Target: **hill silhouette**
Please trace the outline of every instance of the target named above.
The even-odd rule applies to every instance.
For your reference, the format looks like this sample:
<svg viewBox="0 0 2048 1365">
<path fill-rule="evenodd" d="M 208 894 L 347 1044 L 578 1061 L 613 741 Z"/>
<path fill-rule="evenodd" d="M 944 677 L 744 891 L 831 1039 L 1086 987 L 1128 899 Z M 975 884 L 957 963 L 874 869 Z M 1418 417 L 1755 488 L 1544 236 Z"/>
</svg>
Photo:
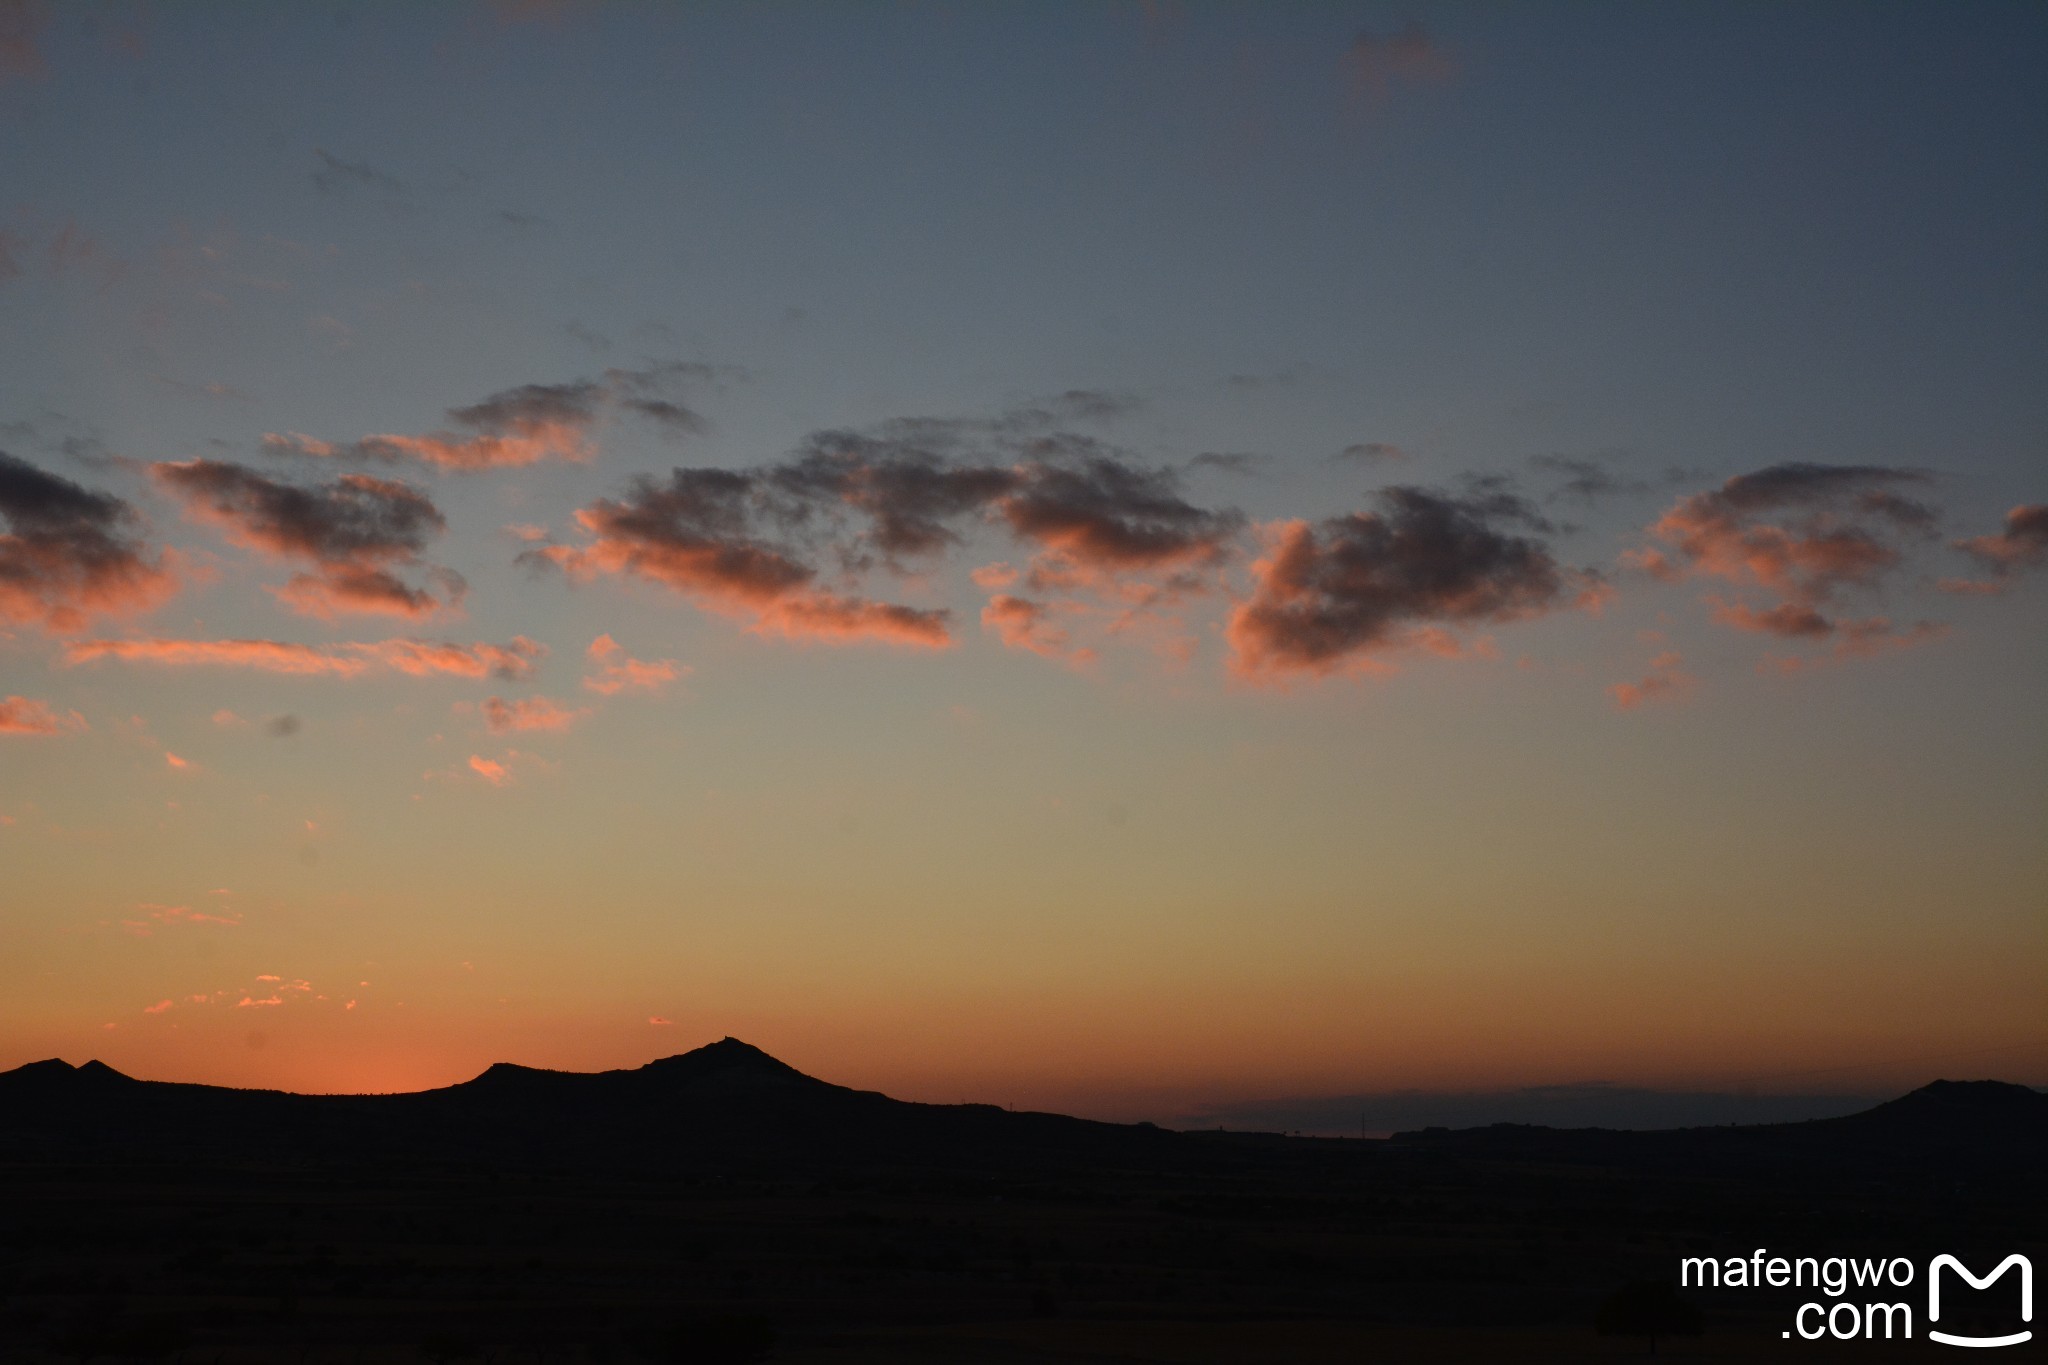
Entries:
<svg viewBox="0 0 2048 1365">
<path fill-rule="evenodd" d="M 167 1159 L 194 1154 L 380 1161 L 400 1157 L 661 1165 L 685 1161 L 702 1168 L 765 1169 L 786 1166 L 1030 1167 L 1127 1160 L 1155 1155 L 1176 1136 L 1148 1125 L 1120 1125 L 979 1104 L 933 1105 L 900 1100 L 814 1078 L 739 1040 L 729 1038 L 636 1068 L 585 1074 L 496 1063 L 471 1080 L 438 1089 L 389 1095 L 314 1095 L 138 1080 L 94 1060 L 76 1068 L 54 1059 L 0 1073 L 0 1150 Z"/>
<path fill-rule="evenodd" d="M 41 1061 L 0 1074 L 0 1350 L 24 1360 L 187 1357 L 243 1365 L 307 1346 L 309 1360 L 720 1360 L 718 1341 L 774 1341 L 772 1360 L 790 1362 L 1204 1362 L 1583 1358 L 1617 1286 L 1671 1278 L 1674 1256 L 1785 1247 L 1825 1254 L 1850 1236 L 1888 1255 L 2035 1249 L 2048 1190 L 2037 1155 L 2048 1148 L 2048 1096 L 1999 1082 L 1938 1082 L 1850 1117 L 1803 1123 L 1638 1132 L 1501 1125 L 1363 1140 L 1157 1129 L 976 1105 L 922 1105 L 812 1077 L 736 1039 L 632 1068 L 585 1074 L 498 1063 L 463 1083 L 403 1095 L 303 1095 L 140 1080 L 98 1062 Z M 1742 1358 L 1772 1358 L 1791 1306 L 1739 1295 L 1707 1303 L 1710 1340 L 1742 1344 Z"/>
<path fill-rule="evenodd" d="M 583 1074 L 496 1063 L 474 1078 L 448 1087 L 391 1095 L 312 1095 L 138 1080 L 95 1060 L 76 1067 L 54 1058 L 0 1074 L 0 1151 L 64 1150 L 76 1155 L 209 1153 L 359 1160 L 417 1157 L 638 1164 L 686 1161 L 703 1168 L 878 1167 L 1017 1169 L 1208 1160 L 1328 1142 L 1257 1134 L 1184 1133 L 978 1104 L 938 1105 L 904 1101 L 814 1078 L 739 1039 L 730 1038 L 634 1068 Z M 2004 1082 L 1942 1080 L 1856 1115 L 1805 1122 L 1644 1131 L 1552 1128 L 1512 1124 L 1395 1134 L 1393 1149 L 1482 1158 L 1740 1171 L 1764 1167 L 1881 1169 L 1964 1168 L 1988 1174 L 2023 1165 L 2048 1146 L 2048 1094 Z"/>
</svg>

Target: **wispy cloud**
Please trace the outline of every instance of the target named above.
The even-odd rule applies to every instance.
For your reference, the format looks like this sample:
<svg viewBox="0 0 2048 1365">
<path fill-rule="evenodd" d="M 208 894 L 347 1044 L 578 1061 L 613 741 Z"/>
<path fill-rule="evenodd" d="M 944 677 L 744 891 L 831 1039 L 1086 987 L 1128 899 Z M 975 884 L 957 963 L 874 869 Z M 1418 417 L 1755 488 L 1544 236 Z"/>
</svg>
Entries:
<svg viewBox="0 0 2048 1365">
<path fill-rule="evenodd" d="M 85 719 L 77 711 L 59 712 L 47 703 L 17 695 L 12 695 L 0 700 L 0 736 L 50 736 L 81 732 L 88 728 Z"/>
<path fill-rule="evenodd" d="M 1647 674 L 1636 681 L 1613 684 L 1608 690 L 1615 706 L 1621 710 L 1633 710 L 1647 704 L 1677 700 L 1691 691 L 1697 684 L 1698 679 L 1684 670 L 1682 656 L 1676 651 L 1667 651 L 1652 658 Z"/>
<path fill-rule="evenodd" d="M 1953 547 L 1973 559 L 1988 576 L 1978 579 L 1944 578 L 1939 585 L 1944 592 L 1971 595 L 1996 595 L 2005 592 L 2022 572 L 2048 564 L 2048 504 L 2017 505 L 2007 513 L 2000 531 L 1955 541 Z"/>
<path fill-rule="evenodd" d="M 542 696 L 513 700 L 491 695 L 481 706 L 488 730 L 494 734 L 521 732 L 565 730 L 591 714 L 589 708 L 572 708 L 556 700 Z"/>
<path fill-rule="evenodd" d="M 587 657 L 595 671 L 585 676 L 582 682 L 583 688 L 601 695 L 613 695 L 627 691 L 655 691 L 687 674 L 691 670 L 672 659 L 645 661 L 633 658 L 608 633 L 597 637 L 588 648 Z"/>
<path fill-rule="evenodd" d="M 1457 63 L 1421 24 L 1412 21 L 1391 32 L 1359 31 L 1343 55 L 1342 66 L 1354 97 L 1377 105 L 1386 101 L 1397 87 L 1443 84 L 1456 75 Z"/>
<path fill-rule="evenodd" d="M 601 377 L 553 384 L 525 384 L 493 394 L 476 403 L 447 410 L 452 427 L 416 435 L 378 434 L 339 444 L 294 432 L 265 434 L 263 446 L 273 454 L 388 462 L 410 460 L 461 472 L 521 467 L 549 460 L 586 462 L 596 455 L 595 433 L 603 420 L 617 413 L 637 416 L 674 435 L 703 431 L 705 419 L 673 397 L 679 387 L 691 382 L 723 377 L 730 372 L 703 365 L 664 362 L 636 370 L 610 369 Z"/>
<path fill-rule="evenodd" d="M 12 79 L 40 77 L 47 73 L 40 46 L 41 36 L 49 21 L 49 12 L 42 0 L 0 0 L 0 82 Z"/>
<path fill-rule="evenodd" d="M 66 645 L 62 659 L 70 666 L 104 659 L 173 667 L 196 666 L 242 668 L 286 674 L 355 677 L 383 670 L 419 677 L 443 674 L 476 679 L 492 676 L 515 681 L 529 677 L 548 649 L 521 635 L 504 645 L 401 639 L 316 646 L 270 640 L 88 639 Z"/>
<path fill-rule="evenodd" d="M 367 160 L 348 161 L 323 149 L 314 149 L 315 167 L 309 174 L 315 186 L 324 192 L 332 194 L 353 191 L 373 191 L 395 201 L 402 201 L 408 193 L 407 186 L 398 178 L 370 165 Z"/>
<path fill-rule="evenodd" d="M 503 787 L 510 784 L 513 780 L 509 768 L 503 763 L 472 754 L 467 761 L 468 768 L 493 786 Z"/>
</svg>

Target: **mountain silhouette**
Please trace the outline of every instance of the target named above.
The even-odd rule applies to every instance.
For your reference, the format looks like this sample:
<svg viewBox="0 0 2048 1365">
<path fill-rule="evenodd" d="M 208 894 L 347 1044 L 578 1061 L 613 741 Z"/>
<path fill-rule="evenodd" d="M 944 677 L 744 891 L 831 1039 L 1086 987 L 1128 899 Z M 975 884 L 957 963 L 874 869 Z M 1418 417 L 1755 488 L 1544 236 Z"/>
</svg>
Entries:
<svg viewBox="0 0 2048 1365">
<path fill-rule="evenodd" d="M 891 1168 L 1032 1172 L 1056 1168 L 1176 1165 L 1199 1167 L 1326 1141 L 1243 1134 L 1183 1133 L 977 1104 L 937 1105 L 905 1101 L 815 1078 L 736 1038 L 632 1068 L 584 1074 L 497 1063 L 472 1079 L 443 1088 L 393 1095 L 310 1095 L 137 1080 L 94 1060 L 76 1068 L 53 1058 L 0 1074 L 0 1153 L 66 1152 L 151 1159 L 305 1158 L 332 1161 L 449 1160 L 668 1168 L 682 1162 L 701 1170 Z M 1802 1123 L 1637 1131 L 1513 1125 L 1397 1134 L 1388 1149 L 1441 1155 L 1717 1171 L 1934 1169 L 1991 1174 L 2022 1166 L 2048 1147 L 2048 1094 L 1996 1081 L 1938 1081 L 1857 1115 Z"/>
</svg>

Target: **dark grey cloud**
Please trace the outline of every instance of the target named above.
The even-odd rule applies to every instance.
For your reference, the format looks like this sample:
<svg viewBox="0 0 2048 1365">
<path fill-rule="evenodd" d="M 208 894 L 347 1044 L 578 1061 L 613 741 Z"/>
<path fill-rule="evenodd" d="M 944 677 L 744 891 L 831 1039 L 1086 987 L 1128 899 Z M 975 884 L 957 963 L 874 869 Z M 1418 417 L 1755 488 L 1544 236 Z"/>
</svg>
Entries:
<svg viewBox="0 0 2048 1365">
<path fill-rule="evenodd" d="M 903 574 L 963 543 L 975 528 L 1000 528 L 1034 551 L 1035 583 L 1075 587 L 1148 570 L 1182 575 L 1219 566 L 1244 521 L 1240 513 L 1199 508 L 1179 495 L 1177 471 L 1137 465 L 1095 437 L 1016 418 L 1014 410 L 995 419 L 901 418 L 868 429 L 814 432 L 786 461 L 750 468 L 678 468 L 666 480 L 637 479 L 623 495 L 581 509 L 576 520 L 596 540 L 584 546 L 539 545 L 520 556 L 528 565 L 554 565 L 581 577 L 615 572 L 661 582 L 717 610 L 755 616 L 759 625 L 793 634 L 861 635 L 927 644 L 949 641 L 944 614 L 879 602 L 824 586 L 826 565 L 851 578 L 879 566 Z M 1074 411 L 1103 411 L 1093 393 L 1061 398 Z"/>
<path fill-rule="evenodd" d="M 1244 476 L 1254 475 L 1271 462 L 1271 456 L 1241 452 L 1201 452 L 1187 461 L 1190 469 L 1211 468 L 1221 472 Z"/>
<path fill-rule="evenodd" d="M 427 544 L 445 529 L 446 520 L 426 493 L 406 483 L 353 473 L 313 487 L 288 484 L 228 461 L 197 460 L 152 465 L 149 471 L 160 487 L 180 501 L 189 516 L 222 529 L 234 542 L 275 558 L 313 563 L 318 572 L 296 576 L 277 596 L 296 609 L 320 616 L 342 611 L 364 611 L 420 617 L 460 599 L 466 589 L 460 577 L 444 570 L 432 571 L 443 590 L 442 597 L 402 581 L 392 569 L 417 565 Z"/>
<path fill-rule="evenodd" d="M 1500 622 L 1538 615 L 1565 604 L 1585 589 L 1585 577 L 1562 568 L 1541 542 L 1503 528 L 1528 519 L 1527 505 L 1500 491 L 1468 497 L 1414 487 L 1391 487 L 1376 494 L 1377 509 L 1321 521 L 1283 523 L 1256 571 L 1256 591 L 1233 614 L 1228 630 L 1238 672 L 1249 677 L 1335 672 L 1384 649 L 1406 645 L 1417 629 Z"/>
<path fill-rule="evenodd" d="M 148 610 L 175 591 L 178 582 L 161 554 L 152 555 L 141 539 L 134 511 L 119 497 L 89 489 L 0 450 L 0 519 L 7 526 L 0 538 L 0 619 L 65 631 L 77 629 L 95 614 L 119 615 Z"/>
<path fill-rule="evenodd" d="M 1406 452 L 1392 443 L 1376 441 L 1354 443 L 1343 448 L 1333 458 L 1340 460 L 1370 463 L 1399 462 L 1407 459 Z"/>
<path fill-rule="evenodd" d="M 1103 455 L 1091 454 L 1077 461 L 1038 461 L 1018 468 L 1019 482 L 996 501 L 995 511 L 1015 535 L 1091 569 L 1114 570 L 1217 563 L 1246 521 L 1240 512 L 1203 509 L 1180 497 L 1177 474 L 1168 468 L 1145 468 Z"/>
<path fill-rule="evenodd" d="M 764 483 L 785 500 L 785 519 L 806 521 L 816 509 L 851 511 L 866 521 L 866 529 L 843 559 L 858 564 L 869 550 L 894 566 L 911 557 L 932 555 L 963 540 L 954 524 L 976 513 L 1017 484 L 1016 472 L 1001 466 L 952 464 L 939 454 L 902 441 L 872 438 L 853 431 L 813 433 L 798 458 L 764 472 Z"/>
<path fill-rule="evenodd" d="M 282 714 L 266 720 L 263 727 L 265 735 L 272 738 L 291 738 L 300 733 L 304 726 L 301 718 L 294 714 Z"/>
<path fill-rule="evenodd" d="M 1832 635 L 1838 624 L 1823 609 L 1851 589 L 1874 590 L 1903 559 L 1906 546 L 1930 536 L 1940 514 L 1933 506 L 1902 493 L 1932 482 L 1922 471 L 1878 466 L 1839 466 L 1798 462 L 1775 465 L 1726 480 L 1721 486 L 1685 496 L 1647 529 L 1655 544 L 1629 552 L 1625 561 L 1664 581 L 1697 575 L 1763 591 L 1764 604 L 1715 602 L 1714 619 L 1737 628 L 1782 637 L 1819 639 Z"/>
<path fill-rule="evenodd" d="M 160 463 L 151 467 L 152 476 L 194 515 L 227 529 L 246 544 L 279 556 L 304 558 L 323 564 L 408 560 L 418 555 L 446 526 L 445 518 L 425 492 L 407 483 L 350 474 L 328 483 L 304 487 L 275 480 L 246 467 L 228 462 L 197 459 L 182 463 Z"/>
<path fill-rule="evenodd" d="M 2007 514 L 1999 531 L 1953 542 L 1955 548 L 1971 558 L 1988 577 L 1977 580 L 1943 579 L 1940 586 L 1948 592 L 1993 595 L 2004 592 L 2021 573 L 2048 564 L 2048 503 L 2015 506 Z"/>
<path fill-rule="evenodd" d="M 528 383 L 501 390 L 477 402 L 449 409 L 446 417 L 458 430 L 437 430 L 418 435 L 374 435 L 339 444 L 295 433 L 267 433 L 262 444 L 269 453 L 390 462 L 413 460 L 453 470 L 470 471 L 523 466 L 549 459 L 585 460 L 594 452 L 588 441 L 601 418 L 612 411 L 633 414 L 673 434 L 697 433 L 709 428 L 703 417 L 674 397 L 683 385 L 724 382 L 740 373 L 727 367 L 666 361 L 635 369 L 609 368 L 601 376 L 558 383 Z"/>
<path fill-rule="evenodd" d="M 1617 473 L 1608 462 L 1597 458 L 1576 457 L 1553 454 L 1538 454 L 1528 459 L 1531 466 L 1548 474 L 1561 476 L 1564 481 L 1547 495 L 1547 501 L 1567 496 L 1589 504 L 1608 497 L 1645 494 L 1652 491 L 1652 485 L 1646 481 Z"/>
</svg>

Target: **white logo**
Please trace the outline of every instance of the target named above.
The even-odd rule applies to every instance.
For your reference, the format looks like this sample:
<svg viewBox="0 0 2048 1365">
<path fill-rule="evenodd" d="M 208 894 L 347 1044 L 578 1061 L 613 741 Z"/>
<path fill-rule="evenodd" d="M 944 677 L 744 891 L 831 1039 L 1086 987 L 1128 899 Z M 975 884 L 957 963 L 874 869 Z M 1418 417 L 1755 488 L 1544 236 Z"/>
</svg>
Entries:
<svg viewBox="0 0 2048 1365">
<path fill-rule="evenodd" d="M 1985 1289 L 2016 1265 L 2020 1271 L 2021 1320 L 2032 1322 L 2033 1282 L 2031 1262 L 2023 1255 L 2016 1253 L 2009 1256 L 1987 1275 L 1980 1278 L 1974 1274 L 1953 1255 L 1941 1254 L 1930 1263 L 1928 1274 L 1928 1318 L 1930 1325 L 1940 1317 L 1940 1273 L 1944 1266 L 1949 1267 L 1973 1288 Z M 2031 1339 L 2032 1333 L 2028 1330 L 1997 1337 L 1979 1337 L 1950 1334 L 1929 1327 L 1929 1339 L 1946 1344 L 1965 1347 L 1998 1347 L 2023 1343 Z"/>
</svg>

